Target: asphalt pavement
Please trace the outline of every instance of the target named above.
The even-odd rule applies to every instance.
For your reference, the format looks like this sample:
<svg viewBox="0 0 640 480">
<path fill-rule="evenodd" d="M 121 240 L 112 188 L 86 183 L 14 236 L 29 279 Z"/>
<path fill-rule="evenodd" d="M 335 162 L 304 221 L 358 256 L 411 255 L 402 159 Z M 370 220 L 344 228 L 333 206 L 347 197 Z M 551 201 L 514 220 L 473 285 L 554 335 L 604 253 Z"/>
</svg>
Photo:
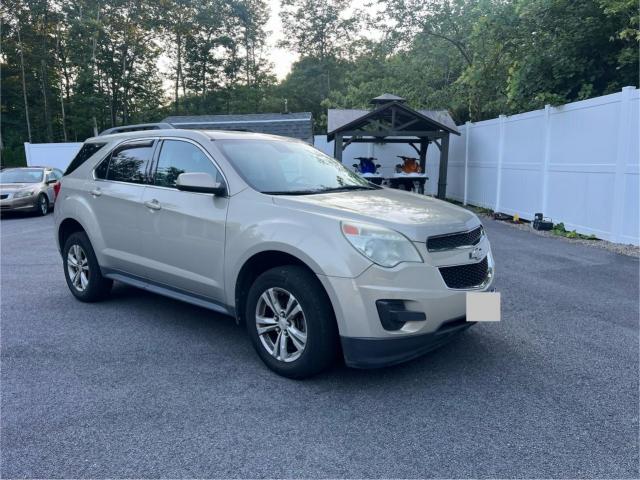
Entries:
<svg viewBox="0 0 640 480">
<path fill-rule="evenodd" d="M 68 292 L 53 237 L 53 217 L 11 217 L 0 220 L 1 257 L 0 390 L 0 478 L 118 477 L 485 477 L 640 478 L 638 449 L 639 385 L 639 260 L 553 238 L 543 238 L 485 219 L 497 264 L 497 287 L 502 295 L 502 322 L 476 325 L 447 346 L 409 363 L 379 370 L 354 370 L 341 366 L 305 382 L 280 378 L 262 365 L 245 334 L 230 317 L 117 284 L 110 299 L 99 304 L 81 304 Z"/>
</svg>

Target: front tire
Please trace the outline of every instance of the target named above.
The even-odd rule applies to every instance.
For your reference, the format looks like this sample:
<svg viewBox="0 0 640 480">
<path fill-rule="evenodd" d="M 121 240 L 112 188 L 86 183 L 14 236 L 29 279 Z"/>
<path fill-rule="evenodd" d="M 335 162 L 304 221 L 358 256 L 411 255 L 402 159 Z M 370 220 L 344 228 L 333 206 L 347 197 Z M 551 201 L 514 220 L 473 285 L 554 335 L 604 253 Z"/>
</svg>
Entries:
<svg viewBox="0 0 640 480">
<path fill-rule="evenodd" d="M 329 367 L 335 359 L 338 351 L 338 337 L 336 323 L 330 302 L 322 286 L 313 273 L 300 266 L 282 266 L 268 270 L 258 277 L 248 292 L 245 315 L 248 333 L 259 356 L 269 368 L 280 375 L 290 378 L 300 379 L 312 376 Z"/>
<path fill-rule="evenodd" d="M 40 216 L 45 216 L 48 214 L 49 210 L 49 202 L 47 197 L 44 193 L 40 193 L 37 200 L 36 209 L 36 213 Z"/>
<path fill-rule="evenodd" d="M 113 281 L 102 276 L 95 254 L 87 235 L 83 232 L 77 232 L 70 235 L 66 241 L 63 250 L 63 258 L 64 274 L 68 287 L 73 295 L 79 300 L 85 302 L 94 302 L 105 298 L 110 292 L 112 287 Z"/>
</svg>

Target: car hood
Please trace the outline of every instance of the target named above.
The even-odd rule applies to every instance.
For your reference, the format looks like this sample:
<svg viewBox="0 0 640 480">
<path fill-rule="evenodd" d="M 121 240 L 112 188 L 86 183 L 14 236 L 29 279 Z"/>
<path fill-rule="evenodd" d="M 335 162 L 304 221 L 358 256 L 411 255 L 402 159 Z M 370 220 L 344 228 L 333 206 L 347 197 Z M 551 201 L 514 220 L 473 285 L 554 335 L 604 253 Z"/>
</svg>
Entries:
<svg viewBox="0 0 640 480">
<path fill-rule="evenodd" d="M 29 184 L 23 184 L 9 183 L 7 184 L 0 184 L 0 191 L 5 192 L 3 193 L 11 192 L 23 189 L 29 187 L 35 187 L 39 184 L 35 183 Z"/>
<path fill-rule="evenodd" d="M 414 241 L 424 241 L 429 236 L 470 230 L 481 223 L 475 214 L 461 207 L 427 196 L 386 188 L 381 189 L 296 196 L 274 196 L 274 202 L 279 205 L 318 214 L 335 216 L 344 219 L 379 224 L 398 231 Z"/>
</svg>

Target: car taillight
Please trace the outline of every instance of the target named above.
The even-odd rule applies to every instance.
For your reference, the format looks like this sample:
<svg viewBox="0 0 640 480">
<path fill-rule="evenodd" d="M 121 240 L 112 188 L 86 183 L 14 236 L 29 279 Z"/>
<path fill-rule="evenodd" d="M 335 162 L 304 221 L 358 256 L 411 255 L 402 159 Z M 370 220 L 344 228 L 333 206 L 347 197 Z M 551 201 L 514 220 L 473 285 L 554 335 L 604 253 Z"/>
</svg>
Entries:
<svg viewBox="0 0 640 480">
<path fill-rule="evenodd" d="M 58 181 L 54 184 L 53 188 L 56 199 L 61 189 L 61 183 L 62 182 Z"/>
</svg>

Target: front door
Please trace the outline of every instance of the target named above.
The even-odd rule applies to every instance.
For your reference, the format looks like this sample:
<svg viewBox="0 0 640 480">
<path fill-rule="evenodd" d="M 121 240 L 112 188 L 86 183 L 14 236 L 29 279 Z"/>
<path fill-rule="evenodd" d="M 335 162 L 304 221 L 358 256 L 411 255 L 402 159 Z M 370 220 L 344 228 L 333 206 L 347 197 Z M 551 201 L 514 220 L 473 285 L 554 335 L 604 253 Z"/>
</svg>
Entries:
<svg viewBox="0 0 640 480">
<path fill-rule="evenodd" d="M 179 173 L 206 172 L 219 182 L 225 181 L 213 161 L 201 147 L 189 141 L 167 139 L 159 146 L 160 150 L 150 184 L 145 189 L 143 196 L 143 214 L 140 222 L 141 238 L 144 249 L 146 277 L 155 282 L 171 287 L 197 294 L 218 302 L 224 302 L 223 278 L 225 227 L 228 198 L 199 193 L 181 191 L 176 188 L 176 181 Z"/>
</svg>

